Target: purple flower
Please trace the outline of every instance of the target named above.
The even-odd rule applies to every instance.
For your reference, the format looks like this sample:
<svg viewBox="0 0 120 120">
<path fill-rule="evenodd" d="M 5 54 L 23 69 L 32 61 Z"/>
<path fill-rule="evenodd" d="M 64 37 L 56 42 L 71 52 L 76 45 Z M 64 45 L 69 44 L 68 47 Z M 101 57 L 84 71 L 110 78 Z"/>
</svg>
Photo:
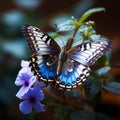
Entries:
<svg viewBox="0 0 120 120">
<path fill-rule="evenodd" d="M 21 64 L 22 69 L 20 70 L 15 81 L 15 84 L 18 86 L 22 86 L 18 92 L 17 92 L 16 96 L 19 98 L 20 98 L 26 93 L 27 93 L 30 88 L 37 80 L 36 75 L 35 77 L 32 71 L 31 73 L 31 69 L 29 67 L 29 62 L 25 61 L 22 61 Z"/>
<path fill-rule="evenodd" d="M 32 112 L 32 108 L 36 109 L 38 113 L 39 112 L 45 111 L 45 110 L 40 102 L 42 99 L 43 101 L 44 96 L 43 92 L 41 88 L 40 82 L 39 82 L 35 84 L 33 88 L 30 88 L 28 92 L 22 96 L 22 98 L 21 99 L 25 101 L 23 101 L 19 104 L 19 108 L 22 113 L 27 114 Z"/>
<path fill-rule="evenodd" d="M 21 67 L 24 68 L 28 68 L 29 66 L 29 62 L 27 61 L 22 60 L 21 63 Z"/>
</svg>

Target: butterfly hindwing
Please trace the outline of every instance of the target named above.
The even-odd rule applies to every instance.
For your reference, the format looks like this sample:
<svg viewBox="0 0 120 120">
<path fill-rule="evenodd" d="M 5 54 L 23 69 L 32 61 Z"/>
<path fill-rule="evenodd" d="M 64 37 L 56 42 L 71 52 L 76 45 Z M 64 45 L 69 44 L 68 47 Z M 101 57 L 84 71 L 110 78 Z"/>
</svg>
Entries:
<svg viewBox="0 0 120 120">
<path fill-rule="evenodd" d="M 68 59 L 64 64 L 61 74 L 59 76 L 57 82 L 56 80 L 57 85 L 61 88 L 70 89 L 75 87 L 80 84 L 84 81 L 85 81 L 88 76 L 90 72 L 90 68 L 88 66 L 82 65 L 82 64 L 75 61 L 71 59 Z"/>
<path fill-rule="evenodd" d="M 97 40 L 95 41 L 85 42 L 85 43 L 78 45 L 72 48 L 68 51 L 70 57 L 76 61 L 84 65 L 88 65 L 90 66 L 94 64 L 98 59 L 112 48 L 112 43 L 110 41 L 106 40 L 101 40 L 97 41 Z"/>
<path fill-rule="evenodd" d="M 55 62 L 51 64 L 49 63 L 49 59 L 53 59 L 51 57 L 45 56 L 41 56 L 43 55 L 39 56 L 34 55 L 29 59 L 30 63 L 30 66 L 35 75 L 41 80 L 43 81 L 50 82 L 54 81 L 56 77 L 56 71 L 57 65 L 55 60 Z"/>
</svg>

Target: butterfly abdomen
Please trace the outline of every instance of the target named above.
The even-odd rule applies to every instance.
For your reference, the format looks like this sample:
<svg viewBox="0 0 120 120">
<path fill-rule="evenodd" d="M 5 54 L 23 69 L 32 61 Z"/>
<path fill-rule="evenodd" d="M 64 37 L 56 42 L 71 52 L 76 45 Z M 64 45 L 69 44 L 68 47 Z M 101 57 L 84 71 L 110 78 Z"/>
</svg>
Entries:
<svg viewBox="0 0 120 120">
<path fill-rule="evenodd" d="M 57 68 L 57 75 L 60 75 L 65 62 L 66 60 L 67 62 L 67 53 L 66 48 L 63 48 L 60 53 L 59 56 Z"/>
</svg>

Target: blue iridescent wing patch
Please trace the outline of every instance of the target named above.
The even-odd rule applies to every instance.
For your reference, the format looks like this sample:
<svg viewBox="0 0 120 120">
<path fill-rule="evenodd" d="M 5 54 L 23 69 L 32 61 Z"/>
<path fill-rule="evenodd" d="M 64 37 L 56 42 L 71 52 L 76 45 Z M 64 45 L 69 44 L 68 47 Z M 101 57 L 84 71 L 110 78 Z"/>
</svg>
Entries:
<svg viewBox="0 0 120 120">
<path fill-rule="evenodd" d="M 33 26 L 25 25 L 23 27 L 22 25 L 22 30 L 23 34 L 27 41 L 31 51 L 33 52 L 33 56 L 29 59 L 30 63 L 30 66 L 35 75 L 41 80 L 45 81 L 49 81 L 50 82 L 55 80 L 56 76 L 56 72 L 58 57 L 61 50 L 61 49 L 57 43 L 51 38 L 46 34 L 42 32 L 41 31 L 39 28 Z"/>
<path fill-rule="evenodd" d="M 52 82 L 54 81 L 57 75 L 56 76 L 56 71 L 57 65 L 55 61 L 54 64 L 50 65 L 48 65 L 49 63 L 48 62 L 50 58 L 49 56 L 42 56 L 38 55 L 34 55 L 29 59 L 30 63 L 30 66 L 35 75 L 41 80 L 43 81 Z"/>
<path fill-rule="evenodd" d="M 76 87 L 78 85 L 79 85 L 84 82 L 89 75 L 90 74 L 90 70 L 89 66 L 86 66 L 80 63 L 73 60 L 74 59 L 70 59 L 65 62 L 61 73 L 56 81 L 57 86 L 59 86 L 61 88 L 70 89 Z"/>
</svg>

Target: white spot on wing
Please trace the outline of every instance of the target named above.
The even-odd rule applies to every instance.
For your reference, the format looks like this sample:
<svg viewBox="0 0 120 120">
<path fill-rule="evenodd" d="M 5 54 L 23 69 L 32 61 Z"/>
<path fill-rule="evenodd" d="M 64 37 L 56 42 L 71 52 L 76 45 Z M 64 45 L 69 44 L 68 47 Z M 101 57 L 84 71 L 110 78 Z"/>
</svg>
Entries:
<svg viewBox="0 0 120 120">
<path fill-rule="evenodd" d="M 47 37 L 47 35 L 46 35 L 41 39 L 44 41 L 46 41 Z"/>
<path fill-rule="evenodd" d="M 48 46 L 50 44 L 51 40 L 50 38 L 47 42 Z"/>
</svg>

